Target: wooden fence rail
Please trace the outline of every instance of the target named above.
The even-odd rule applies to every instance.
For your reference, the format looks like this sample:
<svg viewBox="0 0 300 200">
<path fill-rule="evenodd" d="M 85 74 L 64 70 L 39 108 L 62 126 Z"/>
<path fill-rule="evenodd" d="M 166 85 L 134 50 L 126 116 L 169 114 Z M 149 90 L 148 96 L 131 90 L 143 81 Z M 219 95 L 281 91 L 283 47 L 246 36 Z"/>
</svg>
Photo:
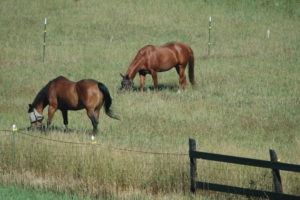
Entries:
<svg viewBox="0 0 300 200">
<path fill-rule="evenodd" d="M 300 172 L 300 165 L 290 164 L 286 163 L 278 162 L 276 154 L 274 150 L 270 150 L 271 161 L 260 160 L 233 156 L 217 154 L 204 152 L 200 152 L 196 151 L 196 141 L 193 139 L 189 139 L 189 146 L 190 168 L 190 175 L 191 191 L 194 192 L 198 189 L 210 190 L 215 191 L 235 194 L 266 198 L 270 199 L 287 200 L 300 200 L 300 196 L 285 194 L 282 193 L 283 189 L 281 183 L 280 170 L 295 172 Z M 252 166 L 272 169 L 273 179 L 273 183 L 275 192 L 266 191 L 260 190 L 256 190 L 248 188 L 244 188 L 213 183 L 206 182 L 196 181 L 197 175 L 197 159 L 202 159 L 214 161 L 230 163 L 242 165 Z"/>
</svg>

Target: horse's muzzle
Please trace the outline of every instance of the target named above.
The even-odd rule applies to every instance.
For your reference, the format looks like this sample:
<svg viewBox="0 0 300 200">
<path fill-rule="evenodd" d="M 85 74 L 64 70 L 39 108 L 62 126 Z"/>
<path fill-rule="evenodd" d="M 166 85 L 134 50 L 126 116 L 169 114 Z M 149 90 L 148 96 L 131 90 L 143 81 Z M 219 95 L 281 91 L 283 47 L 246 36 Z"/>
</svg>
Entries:
<svg viewBox="0 0 300 200">
<path fill-rule="evenodd" d="M 36 110 L 37 109 L 33 109 L 33 111 L 29 113 L 28 113 L 31 124 L 38 122 L 40 122 L 44 119 L 43 115 L 39 114 Z"/>
</svg>

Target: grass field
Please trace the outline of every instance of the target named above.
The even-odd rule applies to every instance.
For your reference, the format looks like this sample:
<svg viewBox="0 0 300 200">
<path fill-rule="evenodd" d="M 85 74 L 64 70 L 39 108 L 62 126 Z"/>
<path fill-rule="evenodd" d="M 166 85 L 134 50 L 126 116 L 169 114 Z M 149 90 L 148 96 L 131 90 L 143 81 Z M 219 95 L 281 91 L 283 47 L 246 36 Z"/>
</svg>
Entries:
<svg viewBox="0 0 300 200">
<path fill-rule="evenodd" d="M 83 199 L 77 198 L 73 196 L 69 196 L 64 194 L 58 195 L 59 194 L 54 194 L 50 192 L 37 192 L 32 190 L 28 190 L 22 189 L 15 187 L 2 187 L 1 185 L 0 190 L 0 199 L 11 200 L 21 200 L 28 199 L 35 200 L 33 199 L 46 200 L 89 200 L 87 199 Z"/>
<path fill-rule="evenodd" d="M 73 131 L 68 134 L 53 130 L 47 134 L 36 132 L 17 133 L 14 149 L 10 133 L 0 132 L 0 185 L 17 185 L 83 197 L 127 199 L 188 199 L 192 198 L 211 199 L 243 199 L 234 196 L 210 192 L 198 192 L 194 198 L 189 192 L 189 165 L 187 155 L 176 155 L 188 152 L 188 137 L 197 140 L 197 148 L 203 151 L 269 160 L 269 149 L 275 149 L 282 162 L 300 164 L 300 36 L 300 5 L 298 1 L 263 0 L 259 1 L 242 1 L 154 0 L 150 1 L 108 0 L 101 1 L 63 0 L 42 1 L 1 0 L 0 5 L 0 129 L 11 129 L 12 123 L 22 128 L 29 125 L 27 110 L 39 90 L 51 80 L 61 74 L 75 81 L 86 78 L 96 79 L 107 85 L 113 98 L 113 110 L 121 117 L 121 121 L 112 120 L 102 112 L 100 116 L 100 134 L 96 137 L 97 145 L 72 144 L 50 141 L 55 140 L 83 143 L 89 142 L 92 126 L 84 110 L 69 113 L 69 126 Z M 170 41 L 180 41 L 189 44 L 195 52 L 195 78 L 198 86 L 193 90 L 188 83 L 187 91 L 177 93 L 179 79 L 175 70 L 157 74 L 162 90 L 156 93 L 151 90 L 143 93 L 135 92 L 119 93 L 121 79 L 119 73 L 124 73 L 139 49 L 148 44 L 160 45 Z M 255 168 L 202 162 L 197 171 L 201 180 L 267 190 L 272 190 L 272 179 L 270 171 Z M 300 175 L 282 172 L 284 192 L 300 195 Z M 44 64 L 42 56 L 44 17 L 48 18 L 46 55 Z M 208 28 L 208 17 L 212 15 L 212 43 L 211 56 L 207 56 Z M 57 112 L 54 119 L 54 126 L 63 128 L 61 113 Z M 143 154 L 136 151 L 175 153 L 171 155 Z M 146 89 L 153 86 L 150 75 L 146 82 Z M 137 76 L 134 85 L 140 85 Z M 267 39 L 268 28 L 271 35 Z M 127 149 L 135 151 L 123 151 L 119 149 Z"/>
</svg>

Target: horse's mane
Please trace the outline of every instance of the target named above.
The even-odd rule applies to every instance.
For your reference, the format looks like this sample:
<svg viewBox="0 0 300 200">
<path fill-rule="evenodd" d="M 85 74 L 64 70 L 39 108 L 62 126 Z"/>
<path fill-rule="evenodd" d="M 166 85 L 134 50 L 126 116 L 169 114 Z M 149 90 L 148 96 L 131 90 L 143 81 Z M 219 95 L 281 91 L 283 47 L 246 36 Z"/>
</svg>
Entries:
<svg viewBox="0 0 300 200">
<path fill-rule="evenodd" d="M 145 46 L 141 49 L 140 49 L 134 59 L 130 65 L 131 67 L 135 65 L 139 62 L 142 57 L 144 57 L 146 49 L 152 46 L 153 45 L 149 45 Z"/>
<path fill-rule="evenodd" d="M 33 108 L 34 107 L 40 102 L 42 98 L 44 98 L 48 91 L 50 84 L 55 81 L 61 78 L 66 78 L 62 76 L 60 76 L 50 81 L 39 91 L 32 104 Z"/>
<path fill-rule="evenodd" d="M 44 98 L 47 93 L 48 90 L 50 85 L 51 84 L 53 80 L 51 81 L 50 81 L 41 89 L 40 90 L 34 100 L 32 104 L 33 108 L 34 107 L 40 102 L 42 98 Z"/>
</svg>

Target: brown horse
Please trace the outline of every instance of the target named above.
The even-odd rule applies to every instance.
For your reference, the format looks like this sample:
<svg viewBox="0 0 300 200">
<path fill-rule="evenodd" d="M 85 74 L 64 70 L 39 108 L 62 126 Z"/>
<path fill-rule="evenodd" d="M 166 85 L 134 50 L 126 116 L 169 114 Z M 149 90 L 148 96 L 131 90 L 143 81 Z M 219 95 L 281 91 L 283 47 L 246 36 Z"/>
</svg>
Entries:
<svg viewBox="0 0 300 200">
<path fill-rule="evenodd" d="M 68 110 L 75 110 L 86 109 L 87 114 L 91 121 L 93 126 L 93 130 L 94 134 L 97 133 L 97 128 L 99 121 L 99 116 L 100 110 L 103 104 L 104 104 L 105 111 L 108 116 L 115 119 L 119 119 L 112 112 L 110 108 L 112 103 L 112 99 L 110 95 L 109 91 L 105 85 L 101 83 L 91 79 L 86 79 L 76 82 L 71 81 L 61 75 L 51 81 L 39 91 L 32 104 L 29 104 L 29 108 L 28 112 L 31 124 L 31 127 L 36 127 L 40 126 L 43 119 L 43 115 L 42 114 L 45 107 L 49 104 L 48 110 L 48 114 L 47 127 L 49 127 L 52 121 L 54 115 L 57 109 L 61 110 L 63 118 L 63 122 L 67 130 L 68 120 Z"/>
<path fill-rule="evenodd" d="M 183 43 L 177 42 L 172 42 L 161 46 L 156 46 L 148 45 L 139 50 L 139 51 L 130 65 L 126 74 L 125 75 L 121 75 L 123 79 L 121 83 L 121 89 L 129 89 L 133 87 L 133 80 L 138 72 L 139 73 L 140 79 L 140 90 L 143 91 L 145 80 L 146 74 L 151 74 L 156 91 L 158 84 L 157 76 L 157 72 L 161 72 L 170 70 L 171 68 L 175 67 L 177 72 L 179 76 L 179 89 L 186 89 L 186 82 L 185 69 L 188 63 L 189 80 L 192 85 L 196 84 L 195 83 L 194 76 L 194 57 L 192 49 L 187 45 Z"/>
</svg>

